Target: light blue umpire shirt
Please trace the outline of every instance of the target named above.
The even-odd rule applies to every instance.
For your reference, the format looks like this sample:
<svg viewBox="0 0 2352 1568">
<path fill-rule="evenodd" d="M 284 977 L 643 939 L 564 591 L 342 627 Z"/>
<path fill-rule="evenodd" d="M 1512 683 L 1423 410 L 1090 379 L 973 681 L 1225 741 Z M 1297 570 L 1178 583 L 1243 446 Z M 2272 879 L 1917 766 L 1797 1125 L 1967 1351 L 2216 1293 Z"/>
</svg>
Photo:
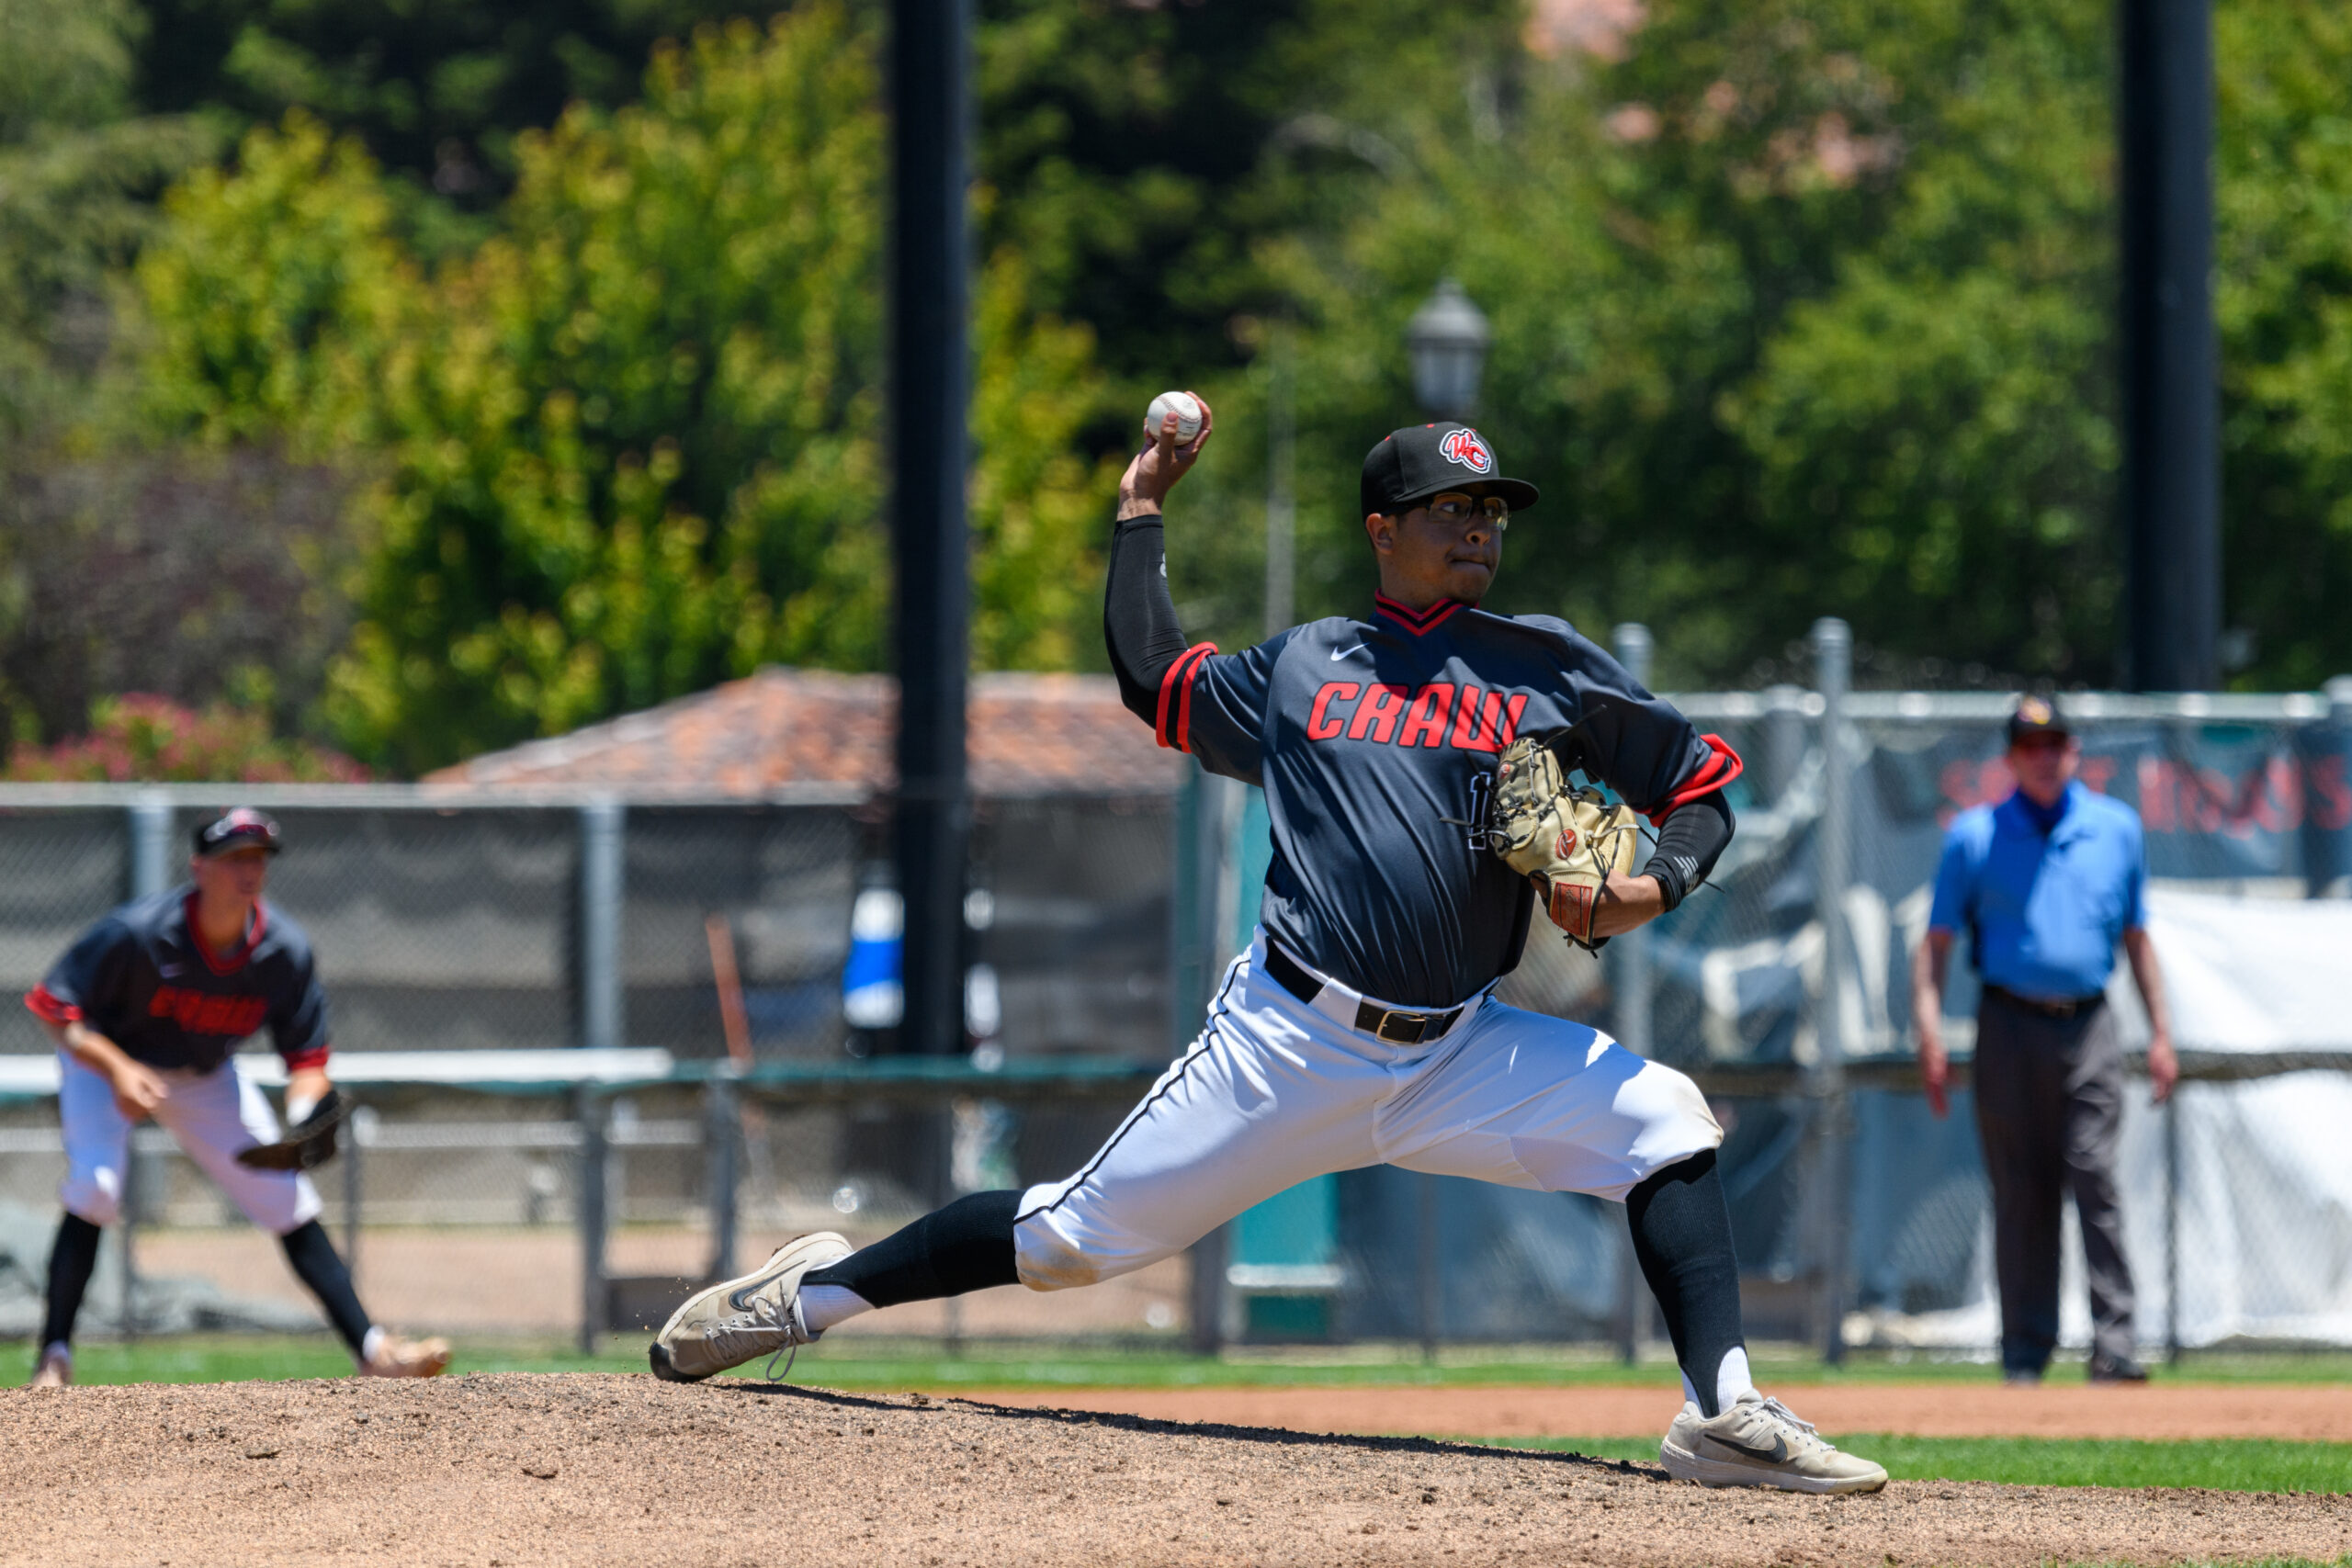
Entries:
<svg viewBox="0 0 2352 1568">
<path fill-rule="evenodd" d="M 2122 932 L 2144 926 L 2145 861 L 2142 821 L 2134 809 L 2075 781 L 2053 807 L 2045 811 L 2018 792 L 1996 807 L 1980 806 L 1961 814 L 1947 832 L 1936 882 L 1929 925 L 1951 932 L 1968 931 L 1976 967 L 1983 979 L 2025 998 L 2054 1001 L 2084 998 L 2104 991 Z"/>
</svg>

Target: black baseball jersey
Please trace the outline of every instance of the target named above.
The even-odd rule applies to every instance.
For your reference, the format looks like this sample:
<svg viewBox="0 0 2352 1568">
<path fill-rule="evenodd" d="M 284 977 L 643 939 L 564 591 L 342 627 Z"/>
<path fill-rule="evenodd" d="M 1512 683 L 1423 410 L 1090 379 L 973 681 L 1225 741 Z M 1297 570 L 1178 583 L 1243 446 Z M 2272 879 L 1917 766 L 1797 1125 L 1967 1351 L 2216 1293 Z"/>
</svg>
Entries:
<svg viewBox="0 0 2352 1568">
<path fill-rule="evenodd" d="M 1332 618 L 1300 626 L 1235 656 L 1198 644 L 1174 661 L 1160 684 L 1156 728 L 1163 743 L 1192 752 L 1206 769 L 1264 787 L 1273 848 L 1260 918 L 1271 937 L 1306 963 L 1372 997 L 1411 1007 L 1445 1008 L 1463 1001 L 1516 965 L 1529 926 L 1532 889 L 1464 824 L 1483 821 L 1498 752 L 1518 735 L 1566 731 L 1562 758 L 1654 819 L 1730 782 L 1741 769 L 1736 753 L 1642 687 L 1609 655 L 1555 616 L 1506 617 L 1448 600 L 1419 613 L 1380 595 L 1371 622 Z"/>
<path fill-rule="evenodd" d="M 243 1040 L 266 1024 L 289 1069 L 321 1065 L 329 1053 L 328 1010 L 305 933 L 265 899 L 257 908 L 244 947 L 227 958 L 205 951 L 191 931 L 196 891 L 187 886 L 125 903 L 97 921 L 74 943 L 25 1000 L 32 1011 L 56 1023 L 83 1019 L 141 1064 L 161 1068 L 217 1069 Z"/>
</svg>

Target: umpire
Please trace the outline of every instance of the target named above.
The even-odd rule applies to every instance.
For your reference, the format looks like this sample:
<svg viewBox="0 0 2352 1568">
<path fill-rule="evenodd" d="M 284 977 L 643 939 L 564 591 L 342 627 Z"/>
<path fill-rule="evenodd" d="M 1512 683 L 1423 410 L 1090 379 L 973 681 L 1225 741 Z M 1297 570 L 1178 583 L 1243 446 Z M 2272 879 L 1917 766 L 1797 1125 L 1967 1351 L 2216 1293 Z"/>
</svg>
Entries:
<svg viewBox="0 0 2352 1568">
<path fill-rule="evenodd" d="M 2028 695 L 2007 720 L 2008 759 L 2018 787 L 2006 802 L 1962 812 L 1945 838 L 1928 932 L 1913 958 L 1913 1007 L 1920 1068 L 1933 1114 L 1946 1115 L 1948 1062 L 1941 1039 L 1942 993 L 1955 934 L 1964 930 L 1983 984 L 1975 1050 L 1975 1111 L 1994 1201 L 2004 1375 L 2010 1383 L 2039 1383 L 2057 1341 L 2062 1193 L 2072 1190 L 2082 1231 L 2095 1334 L 2087 1374 L 2092 1382 L 2143 1382 L 2148 1375 L 2133 1356 L 2133 1299 L 2114 1172 L 2123 1094 L 2123 1058 L 2117 1027 L 2104 997 L 2120 940 L 2153 1024 L 2147 1063 L 2156 1103 L 2168 1097 L 2177 1075 L 2160 969 L 2145 927 L 2143 828 L 2133 809 L 2077 782 L 2081 747 L 2052 701 Z"/>
</svg>

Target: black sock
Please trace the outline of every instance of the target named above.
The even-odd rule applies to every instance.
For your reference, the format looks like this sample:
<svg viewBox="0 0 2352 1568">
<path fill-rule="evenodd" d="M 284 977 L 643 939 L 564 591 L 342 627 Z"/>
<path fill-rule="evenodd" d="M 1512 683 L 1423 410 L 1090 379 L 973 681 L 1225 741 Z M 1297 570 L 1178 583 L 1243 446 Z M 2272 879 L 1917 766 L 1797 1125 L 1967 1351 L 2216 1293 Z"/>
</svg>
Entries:
<svg viewBox="0 0 2352 1568">
<path fill-rule="evenodd" d="M 984 1288 L 1019 1282 L 1012 1238 L 1020 1193 L 1012 1190 L 974 1193 L 946 1205 L 836 1264 L 804 1275 L 802 1283 L 847 1287 L 876 1308 L 959 1294 Z"/>
<path fill-rule="evenodd" d="M 1703 1416 L 1717 1416 L 1718 1372 L 1728 1352 L 1744 1347 L 1737 1263 L 1714 1150 L 1708 1150 L 1653 1174 L 1628 1193 L 1627 1210 L 1634 1246 L 1642 1271 L 1662 1311 L 1680 1366 L 1695 1394 Z"/>
<path fill-rule="evenodd" d="M 70 1343 L 86 1287 L 96 1266 L 102 1233 L 100 1226 L 69 1212 L 62 1217 L 52 1247 L 46 1286 L 47 1314 L 38 1351 L 53 1343 Z"/>
<path fill-rule="evenodd" d="M 291 1268 L 324 1306 L 334 1325 L 356 1358 L 363 1356 L 366 1337 L 372 1325 L 358 1299 L 348 1270 L 322 1225 L 315 1219 L 279 1238 Z"/>
</svg>

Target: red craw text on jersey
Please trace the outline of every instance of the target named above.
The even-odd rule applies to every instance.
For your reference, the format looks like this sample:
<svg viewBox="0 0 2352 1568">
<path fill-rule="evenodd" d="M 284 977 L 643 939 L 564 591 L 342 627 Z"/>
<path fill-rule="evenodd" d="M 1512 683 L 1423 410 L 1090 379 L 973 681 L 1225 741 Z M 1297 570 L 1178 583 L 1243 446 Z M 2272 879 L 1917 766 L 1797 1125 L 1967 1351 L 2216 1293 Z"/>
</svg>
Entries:
<svg viewBox="0 0 2352 1568">
<path fill-rule="evenodd" d="M 188 1033 L 241 1038 L 255 1032 L 266 1020 L 267 1009 L 265 999 L 250 996 L 224 997 L 185 988 L 159 986 L 147 1008 L 151 1017 L 168 1018 Z"/>
<path fill-rule="evenodd" d="M 1467 684 L 1436 682 L 1418 687 L 1337 681 L 1324 683 L 1316 694 L 1306 728 L 1308 739 L 1317 741 L 1344 739 L 1427 749 L 1447 746 L 1459 750 L 1497 753 L 1512 740 L 1529 698 L 1528 694 L 1507 694 Z"/>
</svg>

